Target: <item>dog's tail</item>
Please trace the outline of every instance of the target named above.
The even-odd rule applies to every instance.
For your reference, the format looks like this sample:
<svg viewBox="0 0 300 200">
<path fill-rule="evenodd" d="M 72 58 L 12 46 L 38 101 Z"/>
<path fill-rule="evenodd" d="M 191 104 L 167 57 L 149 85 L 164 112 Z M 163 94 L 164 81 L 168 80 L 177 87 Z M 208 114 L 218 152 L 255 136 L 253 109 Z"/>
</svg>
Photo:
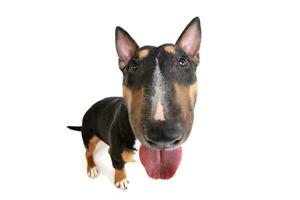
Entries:
<svg viewBox="0 0 300 200">
<path fill-rule="evenodd" d="M 80 126 L 68 126 L 66 127 L 72 130 L 79 131 L 83 130 L 82 129 L 82 127 Z"/>
</svg>

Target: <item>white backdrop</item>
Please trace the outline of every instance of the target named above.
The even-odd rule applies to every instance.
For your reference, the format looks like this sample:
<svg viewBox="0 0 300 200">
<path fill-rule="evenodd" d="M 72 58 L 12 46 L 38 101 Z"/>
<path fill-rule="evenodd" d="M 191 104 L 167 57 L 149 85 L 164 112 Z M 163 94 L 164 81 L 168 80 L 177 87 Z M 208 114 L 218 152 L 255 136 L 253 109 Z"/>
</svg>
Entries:
<svg viewBox="0 0 300 200">
<path fill-rule="evenodd" d="M 11 1 L 2 0 L 0 4 L 0 137 L 0 199 L 150 199 L 180 199 L 184 198 L 199 199 L 300 199 L 300 105 L 300 62 L 299 58 L 300 46 L 299 6 L 293 1 L 189 1 L 69 1 L 63 0 L 41 1 Z M 198 69 L 199 95 L 195 112 L 196 116 L 192 134 L 183 147 L 183 160 L 174 178 L 168 181 L 157 181 L 149 179 L 140 163 L 128 164 L 127 169 L 130 182 L 128 191 L 120 191 L 113 186 L 113 170 L 105 146 L 100 147 L 97 158 L 101 176 L 94 180 L 88 178 L 85 171 L 84 149 L 80 134 L 66 129 L 65 125 L 80 125 L 84 112 L 94 103 L 104 97 L 121 95 L 122 75 L 118 68 L 114 42 L 114 30 L 116 25 L 120 25 L 130 33 L 140 46 L 148 44 L 157 45 L 168 42 L 174 42 L 187 24 L 195 16 L 200 16 L 202 28 L 201 62 Z"/>
</svg>

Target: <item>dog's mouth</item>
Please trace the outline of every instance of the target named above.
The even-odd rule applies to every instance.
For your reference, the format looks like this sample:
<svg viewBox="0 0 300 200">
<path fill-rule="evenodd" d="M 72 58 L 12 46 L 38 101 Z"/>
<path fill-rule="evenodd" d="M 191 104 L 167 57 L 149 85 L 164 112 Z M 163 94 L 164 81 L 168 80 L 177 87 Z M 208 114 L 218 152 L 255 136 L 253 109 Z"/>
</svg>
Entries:
<svg viewBox="0 0 300 200">
<path fill-rule="evenodd" d="M 174 176 L 181 161 L 182 155 L 182 150 L 181 146 L 186 140 L 188 135 L 183 128 L 183 125 L 177 122 L 168 123 L 164 122 L 157 123 L 156 124 L 147 123 L 149 126 L 144 125 L 142 129 L 143 131 L 137 134 L 137 138 L 141 143 L 139 153 L 140 160 L 146 171 L 149 177 L 156 179 L 169 179 Z"/>
<path fill-rule="evenodd" d="M 182 154 L 182 150 L 181 146 L 179 146 L 175 148 L 170 148 L 154 149 L 142 143 L 139 150 L 139 156 L 142 163 L 147 172 L 148 176 L 154 179 L 168 179 L 174 176 L 179 165 L 181 160 Z"/>
</svg>

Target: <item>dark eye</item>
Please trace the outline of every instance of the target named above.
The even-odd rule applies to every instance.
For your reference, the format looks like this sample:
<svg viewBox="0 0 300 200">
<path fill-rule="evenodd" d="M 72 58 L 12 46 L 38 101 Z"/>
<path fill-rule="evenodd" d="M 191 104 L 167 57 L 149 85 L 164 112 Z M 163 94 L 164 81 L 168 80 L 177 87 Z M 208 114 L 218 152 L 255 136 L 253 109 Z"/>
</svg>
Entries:
<svg viewBox="0 0 300 200">
<path fill-rule="evenodd" d="M 187 67 L 188 66 L 188 62 L 186 58 L 184 57 L 180 57 L 178 61 L 178 62 L 181 67 Z"/>
<path fill-rule="evenodd" d="M 129 70 L 132 71 L 136 71 L 137 69 L 137 65 L 136 61 L 133 60 L 133 62 L 132 60 L 129 66 Z"/>
</svg>

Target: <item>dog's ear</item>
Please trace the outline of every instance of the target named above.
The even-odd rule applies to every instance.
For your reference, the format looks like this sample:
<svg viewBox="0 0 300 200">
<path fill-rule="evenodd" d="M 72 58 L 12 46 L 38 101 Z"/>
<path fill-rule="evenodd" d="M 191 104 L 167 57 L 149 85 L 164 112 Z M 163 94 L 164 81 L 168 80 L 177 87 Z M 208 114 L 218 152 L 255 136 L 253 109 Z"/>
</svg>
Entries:
<svg viewBox="0 0 300 200">
<path fill-rule="evenodd" d="M 134 40 L 125 30 L 118 26 L 117 25 L 115 32 L 115 40 L 116 48 L 119 59 L 119 66 L 121 70 L 124 68 L 130 59 L 134 54 L 138 47 L 137 43 Z"/>
<path fill-rule="evenodd" d="M 199 51 L 201 39 L 201 30 L 200 21 L 199 17 L 195 17 L 186 27 L 178 39 L 176 43 L 195 63 L 197 66 L 199 63 Z"/>
</svg>

